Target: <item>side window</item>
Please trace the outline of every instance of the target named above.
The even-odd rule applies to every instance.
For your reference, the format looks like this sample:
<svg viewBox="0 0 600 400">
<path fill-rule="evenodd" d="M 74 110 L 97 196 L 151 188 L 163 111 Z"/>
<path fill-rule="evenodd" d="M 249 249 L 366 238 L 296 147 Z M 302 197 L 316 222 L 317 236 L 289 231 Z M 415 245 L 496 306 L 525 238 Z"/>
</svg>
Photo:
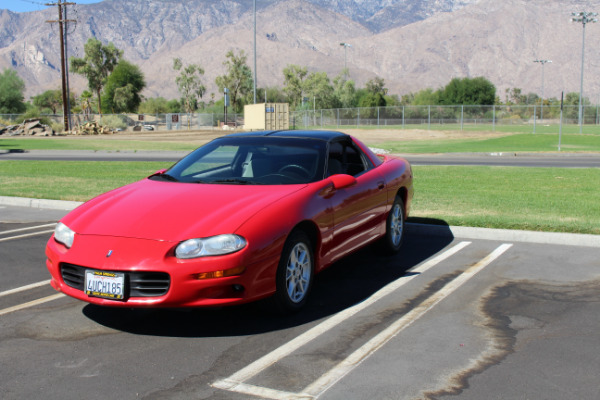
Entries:
<svg viewBox="0 0 600 400">
<path fill-rule="evenodd" d="M 335 142 L 330 145 L 328 159 L 328 171 L 327 176 L 338 174 L 347 174 L 356 176 L 362 173 L 368 169 L 370 164 L 367 163 L 365 158 L 361 151 L 351 142 Z"/>
<path fill-rule="evenodd" d="M 365 160 L 364 159 L 361 152 L 355 148 L 353 144 L 347 144 L 345 147 L 346 169 L 348 174 L 354 176 L 358 175 L 366 170 Z"/>
<path fill-rule="evenodd" d="M 343 157 L 344 149 L 342 143 L 338 142 L 335 142 L 330 145 L 328 157 L 327 162 L 327 176 L 346 173 L 343 164 Z"/>
</svg>

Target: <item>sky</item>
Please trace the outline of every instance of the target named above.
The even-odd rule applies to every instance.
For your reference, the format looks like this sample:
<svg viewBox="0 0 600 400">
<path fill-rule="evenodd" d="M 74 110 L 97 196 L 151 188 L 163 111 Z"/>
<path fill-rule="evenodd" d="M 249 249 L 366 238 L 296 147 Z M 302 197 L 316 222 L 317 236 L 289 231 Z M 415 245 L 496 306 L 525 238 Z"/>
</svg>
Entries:
<svg viewBox="0 0 600 400">
<path fill-rule="evenodd" d="M 53 3 L 57 3 L 57 0 L 0 0 L 0 9 L 7 9 L 14 12 L 21 12 L 38 11 L 49 7 L 44 4 Z M 97 3 L 103 0 L 66 0 L 70 3 L 83 4 Z"/>
</svg>

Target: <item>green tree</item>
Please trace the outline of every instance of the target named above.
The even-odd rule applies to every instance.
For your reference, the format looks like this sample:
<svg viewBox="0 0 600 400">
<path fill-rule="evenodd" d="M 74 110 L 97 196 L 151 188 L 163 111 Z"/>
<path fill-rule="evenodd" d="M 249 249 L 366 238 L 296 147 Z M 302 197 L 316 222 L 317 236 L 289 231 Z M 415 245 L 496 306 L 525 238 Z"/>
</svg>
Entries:
<svg viewBox="0 0 600 400">
<path fill-rule="evenodd" d="M 222 92 L 224 88 L 228 88 L 231 99 L 231 103 L 235 112 L 241 112 L 243 105 L 240 101 L 249 94 L 253 92 L 253 82 L 252 73 L 246 62 L 248 58 L 242 49 L 237 57 L 231 49 L 226 56 L 227 60 L 223 64 L 227 70 L 227 74 L 216 77 L 215 82 Z"/>
<path fill-rule="evenodd" d="M 149 98 L 144 100 L 139 106 L 138 111 L 143 114 L 154 114 L 177 113 L 181 113 L 181 106 L 178 100 L 167 100 L 161 96 L 157 98 Z"/>
<path fill-rule="evenodd" d="M 24 99 L 25 83 L 18 75 L 16 71 L 12 69 L 4 69 L 0 76 L 0 114 L 21 114 L 25 112 L 27 108 Z"/>
<path fill-rule="evenodd" d="M 292 108 L 295 109 L 302 103 L 303 91 L 303 82 L 308 73 L 307 67 L 301 67 L 297 65 L 288 65 L 283 69 L 284 81 L 284 86 L 283 91 L 287 96 Z"/>
<path fill-rule="evenodd" d="M 137 112 L 139 106 L 141 102 L 141 92 L 146 86 L 144 75 L 139 67 L 124 60 L 120 60 L 106 80 L 102 102 L 103 111 L 116 113 L 129 112 Z"/>
<path fill-rule="evenodd" d="M 308 97 L 310 102 L 318 109 L 322 109 L 333 108 L 334 104 L 334 90 L 331 85 L 330 80 L 325 72 L 311 72 L 302 84 L 303 92 L 306 97 Z"/>
<path fill-rule="evenodd" d="M 369 92 L 359 100 L 359 107 L 368 108 L 382 107 L 386 106 L 386 101 L 385 96 L 381 93 L 373 93 Z"/>
<path fill-rule="evenodd" d="M 494 105 L 496 98 L 496 88 L 490 81 L 482 77 L 474 78 L 453 78 L 440 93 L 440 97 L 439 104 L 446 105 Z"/>
<path fill-rule="evenodd" d="M 379 94 L 377 93 L 384 95 L 386 94 L 385 83 L 384 79 L 379 77 L 377 77 L 370 79 L 366 84 L 366 88 L 368 92 L 374 94 Z"/>
<path fill-rule="evenodd" d="M 288 102 L 285 93 L 278 87 L 275 86 L 271 87 L 257 89 L 257 102 L 258 98 L 267 102 L 272 103 L 281 103 Z"/>
<path fill-rule="evenodd" d="M 355 82 L 347 79 L 348 73 L 347 69 L 344 69 L 341 74 L 335 77 L 333 81 L 334 95 L 337 102 L 336 106 L 343 108 L 349 108 L 356 107 L 356 93 Z"/>
<path fill-rule="evenodd" d="M 138 109 L 140 113 L 145 114 L 162 114 L 168 112 L 168 107 L 167 100 L 161 96 L 157 98 L 149 98 L 143 101 L 140 105 Z"/>
<path fill-rule="evenodd" d="M 58 89 L 54 90 L 48 90 L 43 93 L 32 98 L 33 105 L 43 112 L 48 113 L 57 114 L 60 110 L 63 104 L 62 93 L 62 89 Z M 71 91 L 69 101 L 71 106 L 76 106 L 76 99 L 75 94 Z"/>
<path fill-rule="evenodd" d="M 71 70 L 75 73 L 85 76 L 88 81 L 88 86 L 91 91 L 96 93 L 98 101 L 98 110 L 101 115 L 102 109 L 101 92 L 109 75 L 114 69 L 123 53 L 122 50 L 117 49 L 112 42 L 105 46 L 97 38 L 89 38 L 84 47 L 84 58 L 70 58 Z"/>
<path fill-rule="evenodd" d="M 505 104 L 508 105 L 512 105 L 525 104 L 525 99 L 523 95 L 522 97 L 522 89 L 518 88 L 508 88 L 506 89 L 505 90 Z"/>
<path fill-rule="evenodd" d="M 181 103 L 177 100 L 176 99 L 172 99 L 167 101 L 167 112 L 170 113 L 181 113 L 182 111 L 182 107 Z"/>
<path fill-rule="evenodd" d="M 435 105 L 439 104 L 440 91 L 435 91 L 431 88 L 427 88 L 420 91 L 415 94 L 412 99 L 411 105 Z"/>
<path fill-rule="evenodd" d="M 55 90 L 47 90 L 41 94 L 33 97 L 33 104 L 41 110 L 48 109 L 50 110 L 52 114 L 56 114 L 58 109 L 62 106 L 62 90 L 57 89 Z"/>
<path fill-rule="evenodd" d="M 196 64 L 190 64 L 184 67 L 182 60 L 176 57 L 173 61 L 173 68 L 181 73 L 176 78 L 176 82 L 179 92 L 182 97 L 182 102 L 186 112 L 191 113 L 196 109 L 199 99 L 203 97 L 206 89 L 202 82 L 201 77 L 204 73 L 204 69 Z"/>
<path fill-rule="evenodd" d="M 580 94 L 577 92 L 570 92 L 565 94 L 563 102 L 564 105 L 567 106 L 565 110 L 565 117 L 569 118 L 578 119 L 579 117 L 579 98 Z M 590 100 L 584 96 L 582 103 L 584 108 L 584 114 L 588 114 L 592 110 L 588 107 L 591 103 Z"/>
<path fill-rule="evenodd" d="M 386 91 L 385 86 L 385 82 L 383 78 L 376 77 L 370 80 L 366 84 L 366 94 L 362 96 L 359 100 L 359 106 L 369 108 L 382 107 L 386 106 L 386 101 L 385 97 Z"/>
<path fill-rule="evenodd" d="M 94 104 L 93 95 L 90 91 L 84 90 L 81 95 L 79 103 L 83 114 L 87 117 L 89 118 L 92 112 L 92 107 Z"/>
</svg>

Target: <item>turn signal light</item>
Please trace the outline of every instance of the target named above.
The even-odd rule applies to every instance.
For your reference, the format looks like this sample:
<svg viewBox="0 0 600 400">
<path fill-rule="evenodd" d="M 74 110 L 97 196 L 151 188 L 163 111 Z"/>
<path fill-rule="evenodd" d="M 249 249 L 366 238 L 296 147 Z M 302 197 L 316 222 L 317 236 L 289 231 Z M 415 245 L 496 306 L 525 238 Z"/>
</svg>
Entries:
<svg viewBox="0 0 600 400">
<path fill-rule="evenodd" d="M 210 279 L 214 279 L 232 276 L 240 275 L 247 269 L 243 266 L 238 266 L 240 267 L 232 268 L 233 269 L 214 271 L 196 274 L 196 279 L 201 280 Z"/>
</svg>

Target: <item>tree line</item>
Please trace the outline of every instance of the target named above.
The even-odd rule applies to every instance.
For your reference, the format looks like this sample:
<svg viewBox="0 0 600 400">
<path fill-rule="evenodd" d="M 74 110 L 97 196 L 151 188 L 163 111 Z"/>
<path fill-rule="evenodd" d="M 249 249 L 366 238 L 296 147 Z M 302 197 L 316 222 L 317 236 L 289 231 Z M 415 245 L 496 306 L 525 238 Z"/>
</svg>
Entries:
<svg viewBox="0 0 600 400">
<path fill-rule="evenodd" d="M 179 58 L 174 59 L 172 68 L 177 72 L 175 81 L 180 97 L 176 99 L 154 98 L 144 98 L 141 93 L 146 86 L 145 77 L 140 68 L 124 59 L 123 52 L 110 43 L 103 45 L 98 39 L 90 38 L 84 46 L 84 56 L 80 58 L 72 57 L 70 61 L 71 72 L 84 76 L 88 83 L 88 89 L 79 94 L 68 93 L 72 112 L 76 114 L 108 114 L 131 113 L 153 114 L 166 113 L 221 112 L 224 106 L 223 91 L 226 87 L 229 91 L 232 111 L 238 113 L 243 110 L 243 105 L 254 103 L 254 91 L 252 73 L 247 63 L 247 56 L 243 50 L 237 53 L 230 49 L 223 64 L 225 73 L 214 80 L 220 91 L 219 96 L 212 92 L 207 99 L 206 88 L 203 81 L 204 70 L 200 64 L 186 64 Z M 282 70 L 283 86 L 257 88 L 257 102 L 288 102 L 292 110 L 350 108 L 365 108 L 414 105 L 551 105 L 559 103 L 558 99 L 543 99 L 533 93 L 524 94 L 520 88 L 506 89 L 504 101 L 498 96 L 495 86 L 484 77 L 466 78 L 454 78 L 444 87 L 436 90 L 429 88 L 403 95 L 389 94 L 383 78 L 377 77 L 370 79 L 363 88 L 358 88 L 345 69 L 331 80 L 325 72 L 316 71 L 310 72 L 306 66 L 288 65 Z M 58 114 L 62 108 L 62 93 L 60 89 L 46 91 L 31 98 L 31 103 L 24 100 L 25 85 L 14 69 L 5 69 L 0 75 L 0 114 L 25 114 L 25 118 L 42 114 Z M 565 105 L 578 105 L 580 96 L 576 93 L 567 93 Z"/>
</svg>

